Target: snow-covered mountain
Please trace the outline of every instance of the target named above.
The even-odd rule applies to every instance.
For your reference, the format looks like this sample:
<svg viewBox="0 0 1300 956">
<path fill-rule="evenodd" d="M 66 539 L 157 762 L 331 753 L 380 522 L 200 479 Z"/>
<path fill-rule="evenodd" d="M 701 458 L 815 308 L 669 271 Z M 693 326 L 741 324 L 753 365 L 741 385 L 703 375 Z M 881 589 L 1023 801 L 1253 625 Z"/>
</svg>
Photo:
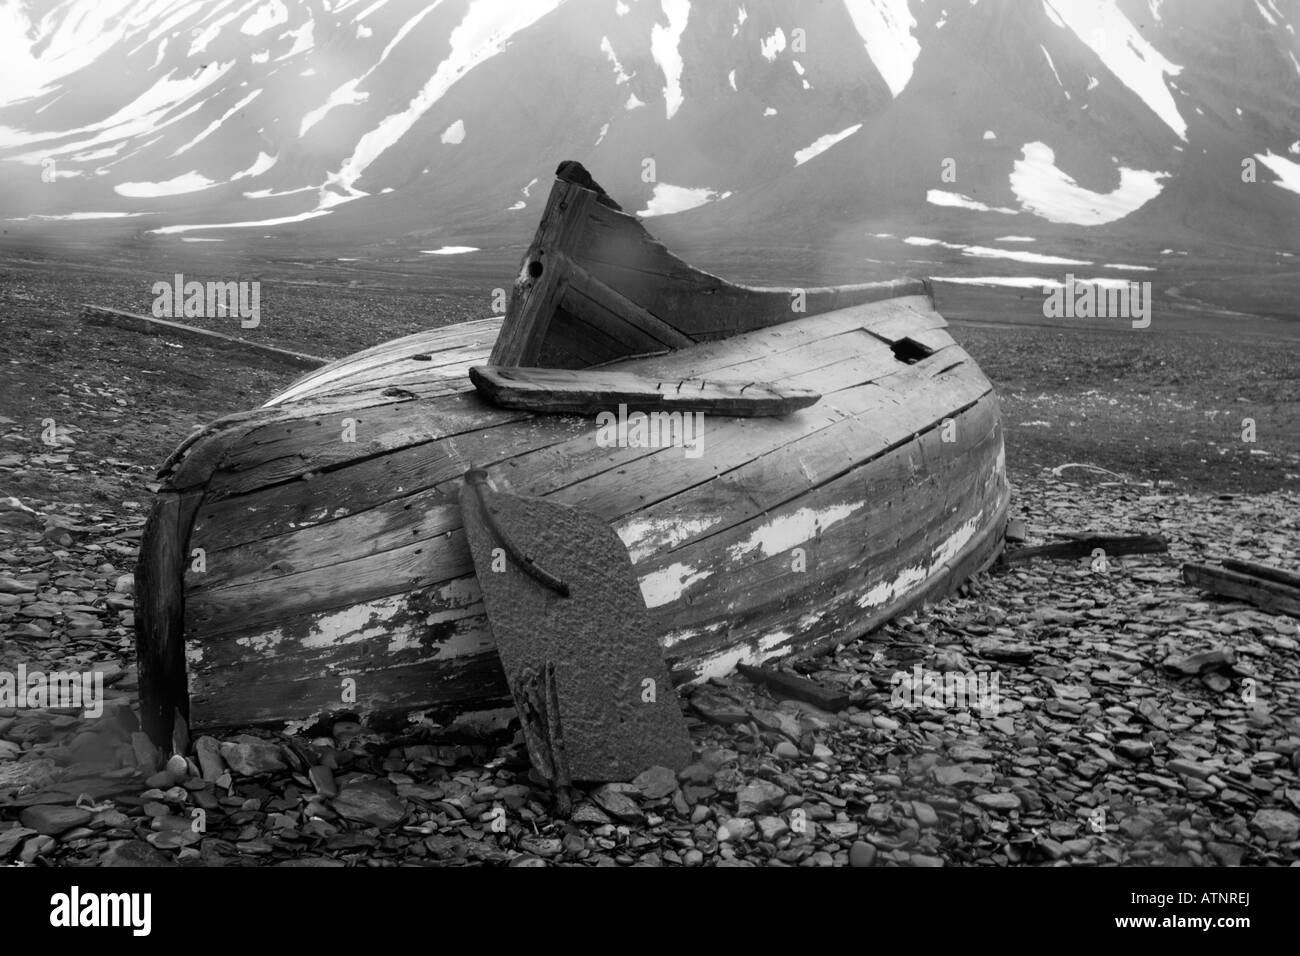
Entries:
<svg viewBox="0 0 1300 956">
<path fill-rule="evenodd" d="M 917 243 L 980 250 L 980 243 L 1017 235 L 1136 237 L 1173 248 L 1199 239 L 1300 251 L 1300 45 L 1298 0 L 741 0 L 0 0 L 0 224 L 10 231 L 84 228 L 94 218 L 157 237 L 223 238 L 284 233 L 342 247 L 389 241 L 459 245 L 532 230 L 554 166 L 564 158 L 579 158 L 627 208 L 697 234 L 762 235 L 767 242 L 808 243 L 879 235 L 898 223 Z"/>
</svg>

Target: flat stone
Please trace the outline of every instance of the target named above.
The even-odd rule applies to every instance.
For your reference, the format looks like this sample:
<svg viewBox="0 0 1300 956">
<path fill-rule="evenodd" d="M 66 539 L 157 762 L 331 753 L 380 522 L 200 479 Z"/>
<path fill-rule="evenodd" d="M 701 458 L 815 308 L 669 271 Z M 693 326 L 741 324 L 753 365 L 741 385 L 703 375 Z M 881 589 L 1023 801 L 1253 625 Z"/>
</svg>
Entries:
<svg viewBox="0 0 1300 956">
<path fill-rule="evenodd" d="M 1142 739 L 1126 738 L 1117 742 L 1114 749 L 1120 754 L 1132 760 L 1143 760 L 1150 756 L 1154 749 L 1151 743 Z"/>
<path fill-rule="evenodd" d="M 717 831 L 717 839 L 720 843 L 732 841 L 743 841 L 752 836 L 756 830 L 756 824 L 752 819 L 741 817 L 726 820 L 720 825 Z"/>
<path fill-rule="evenodd" d="M 156 867 L 171 867 L 176 865 L 173 859 L 141 840 L 126 840 L 110 843 L 100 858 L 100 866 L 113 868 Z"/>
<path fill-rule="evenodd" d="M 584 801 L 575 807 L 570 818 L 574 823 L 600 826 L 610 824 L 610 817 L 597 806 L 589 802 Z"/>
<path fill-rule="evenodd" d="M 637 802 L 621 790 L 607 783 L 591 793 L 591 799 L 604 811 L 612 817 L 624 823 L 641 823 L 644 819 L 644 814 Z"/>
<path fill-rule="evenodd" d="M 991 785 L 995 778 L 994 771 L 990 766 L 982 764 L 972 765 L 954 765 L 932 768 L 932 774 L 936 782 L 945 787 L 949 787 L 965 784 Z"/>
<path fill-rule="evenodd" d="M 19 861 L 25 863 L 32 863 L 38 858 L 53 852 L 57 847 L 57 842 L 49 835 L 36 835 L 26 841 L 19 853 Z"/>
<path fill-rule="evenodd" d="M 518 846 L 520 850 L 539 858 L 548 858 L 560 855 L 563 851 L 563 841 L 558 838 L 541 836 L 530 834 L 526 834 L 518 840 Z"/>
<path fill-rule="evenodd" d="M 921 827 L 926 828 L 934 827 L 938 824 L 939 820 L 937 813 L 929 804 L 917 801 L 912 803 L 913 814 L 917 822 Z"/>
<path fill-rule="evenodd" d="M 670 795 L 678 788 L 676 773 L 669 768 L 661 766 L 654 766 L 644 771 L 633 779 L 632 783 L 642 794 L 647 799 L 659 799 Z"/>
<path fill-rule="evenodd" d="M 764 780 L 755 780 L 743 787 L 737 795 L 737 812 L 739 816 L 747 816 L 772 810 L 778 807 L 786 795 L 786 791 L 775 784 Z"/>
<path fill-rule="evenodd" d="M 695 691 L 690 698 L 690 705 L 700 716 L 711 722 L 724 725 L 738 724 L 750 718 L 747 709 L 728 696 L 707 688 L 703 688 Z"/>
<path fill-rule="evenodd" d="M 37 835 L 36 831 L 22 826 L 19 826 L 0 831 L 0 862 L 4 861 L 13 851 L 16 847 L 29 837 Z"/>
<path fill-rule="evenodd" d="M 844 841 L 857 837 L 861 826 L 855 821 L 831 821 L 819 824 L 821 830 L 829 840 Z"/>
<path fill-rule="evenodd" d="M 859 841 L 853 844 L 849 852 L 849 866 L 854 867 L 869 867 L 873 865 L 878 851 L 876 847 L 870 843 Z"/>
<path fill-rule="evenodd" d="M 29 787 L 36 789 L 44 788 L 59 778 L 59 771 L 54 761 L 48 758 L 0 763 L 0 790 Z"/>
<path fill-rule="evenodd" d="M 213 782 L 217 780 L 226 769 L 226 765 L 220 754 L 220 742 L 210 736 L 204 736 L 197 739 L 194 743 L 195 754 L 200 768 L 202 779 Z"/>
<path fill-rule="evenodd" d="M 75 807 L 52 805 L 35 805 L 24 808 L 20 815 L 21 824 L 43 835 L 56 836 L 75 827 L 83 826 L 92 820 L 93 815 L 90 811 Z"/>
<path fill-rule="evenodd" d="M 764 816 L 757 821 L 759 830 L 765 842 L 772 842 L 791 831 L 785 820 L 777 816 Z"/>
<path fill-rule="evenodd" d="M 1206 780 L 1216 771 L 1212 768 L 1187 759 L 1178 758 L 1168 761 L 1164 768 L 1186 776 L 1201 780 Z"/>
<path fill-rule="evenodd" d="M 407 816 L 407 810 L 402 800 L 383 784 L 363 781 L 346 786 L 332 802 L 333 810 L 346 819 L 364 823 L 384 829 L 395 826 Z"/>
<path fill-rule="evenodd" d="M 261 773 L 283 771 L 287 768 L 278 746 L 269 742 L 247 737 L 235 742 L 225 742 L 220 744 L 220 755 L 234 772 L 242 775 L 249 776 Z"/>
<path fill-rule="evenodd" d="M 798 740 L 802 735 L 802 729 L 798 720 L 791 714 L 784 711 L 772 711 L 760 709 L 753 709 L 752 715 L 756 723 L 763 728 L 783 735 L 792 740 Z"/>
<path fill-rule="evenodd" d="M 1250 827 L 1270 841 L 1287 842 L 1295 841 L 1300 835 L 1300 817 L 1288 811 L 1264 808 L 1257 811 L 1250 821 Z"/>
<path fill-rule="evenodd" d="M 327 797 L 332 797 L 338 795 L 338 789 L 332 772 L 329 768 L 322 765 L 315 765 L 309 768 L 308 775 L 311 782 L 317 793 Z"/>
<path fill-rule="evenodd" d="M 800 753 L 798 747 L 789 740 L 781 740 L 773 749 L 773 755 L 780 759 L 787 760 L 797 759 Z"/>
<path fill-rule="evenodd" d="M 981 807 L 1005 812 L 1020 809 L 1022 805 L 1020 798 L 1010 793 L 993 793 L 974 796 L 974 802 Z"/>
<path fill-rule="evenodd" d="M 1207 848 L 1212 856 L 1224 867 L 1236 867 L 1241 866 L 1246 852 L 1246 848 L 1238 845 L 1211 841 L 1207 843 Z"/>
</svg>

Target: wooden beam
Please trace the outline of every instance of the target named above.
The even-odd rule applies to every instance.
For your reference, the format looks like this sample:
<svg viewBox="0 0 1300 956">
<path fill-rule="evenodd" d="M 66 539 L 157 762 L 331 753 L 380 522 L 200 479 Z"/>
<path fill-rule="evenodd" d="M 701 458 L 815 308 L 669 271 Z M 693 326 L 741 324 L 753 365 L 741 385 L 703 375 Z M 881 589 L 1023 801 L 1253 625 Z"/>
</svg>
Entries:
<svg viewBox="0 0 1300 956">
<path fill-rule="evenodd" d="M 500 333 L 491 353 L 491 365 L 530 365 L 536 362 L 567 284 L 568 252 L 587 225 L 590 210 L 597 205 L 595 193 L 574 184 L 557 180 L 549 197 L 542 221 L 526 254 L 515 282 Z"/>
<path fill-rule="evenodd" d="M 572 297 L 566 295 L 566 307 L 580 317 L 585 317 L 580 310 L 582 297 L 589 300 L 597 306 L 620 318 L 623 322 L 669 349 L 684 348 L 694 344 L 694 340 L 666 322 L 661 320 L 634 302 L 622 295 L 578 265 L 571 265 L 569 276 L 570 292 L 579 294 Z M 570 304 L 570 298 L 578 299 L 577 308 Z"/>
<path fill-rule="evenodd" d="M 1005 551 L 1003 555 L 1003 563 L 1011 564 L 1036 558 L 1059 559 L 1076 559 L 1089 556 L 1096 549 L 1102 549 L 1107 556 L 1130 554 L 1163 553 L 1168 551 L 1168 542 L 1160 535 L 1114 536 L 1104 535 L 1082 534 L 1060 542 Z"/>
<path fill-rule="evenodd" d="M 252 342 L 224 334 L 171 321 L 89 304 L 83 304 L 82 320 L 88 324 L 120 328 L 148 335 L 163 335 L 196 341 L 218 349 L 240 351 L 279 361 L 297 367 L 313 369 L 329 364 L 329 359 Z"/>
<path fill-rule="evenodd" d="M 773 668 L 754 666 L 741 663 L 736 666 L 740 673 L 753 682 L 766 686 L 782 699 L 794 699 L 807 702 L 825 711 L 834 712 L 844 709 L 851 702 L 848 693 L 841 690 L 829 688 L 803 677 Z"/>
<path fill-rule="evenodd" d="M 822 396 L 811 390 L 761 382 L 663 379 L 609 370 L 579 370 L 477 366 L 469 370 L 470 379 L 479 393 L 497 406 L 538 412 L 589 415 L 618 409 L 621 404 L 634 411 L 700 412 L 729 417 L 778 417 L 815 404 Z"/>
<path fill-rule="evenodd" d="M 1246 601 L 1270 613 L 1283 613 L 1300 618 L 1300 589 L 1247 574 L 1203 564 L 1187 563 L 1182 568 L 1184 581 L 1188 584 L 1214 594 Z"/>
<path fill-rule="evenodd" d="M 177 713 L 189 717 L 184 649 L 184 604 L 183 581 L 188 557 L 187 548 L 194 514 L 202 496 L 201 492 L 163 491 L 160 495 L 144 529 L 136 572 L 136 634 L 142 727 L 156 745 L 165 749 L 169 746 Z"/>
<path fill-rule="evenodd" d="M 1300 574 L 1253 562 L 1230 559 L 1221 562 L 1225 569 L 1300 589 Z"/>
</svg>

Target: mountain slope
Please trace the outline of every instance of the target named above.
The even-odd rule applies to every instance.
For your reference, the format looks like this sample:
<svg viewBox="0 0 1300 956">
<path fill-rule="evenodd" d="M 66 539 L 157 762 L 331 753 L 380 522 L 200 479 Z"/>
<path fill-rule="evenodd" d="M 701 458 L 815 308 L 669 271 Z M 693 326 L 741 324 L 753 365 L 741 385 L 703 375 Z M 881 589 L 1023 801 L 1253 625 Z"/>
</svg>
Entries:
<svg viewBox="0 0 1300 956">
<path fill-rule="evenodd" d="M 655 216 L 666 236 L 758 236 L 769 246 L 827 246 L 871 260 L 891 256 L 876 233 L 897 230 L 959 246 L 1019 233 L 1048 241 L 1175 246 L 1200 241 L 1293 253 L 1300 244 L 1300 60 L 1296 0 L 1215 0 L 1190 4 L 1111 0 L 865 0 L 705 3 L 682 0 L 222 0 L 62 0 L 52 6 L 0 1 L 0 217 L 10 232 L 92 221 L 160 237 L 243 239 L 284 234 L 321 247 L 477 245 L 530 231 L 557 162 L 579 157 L 628 209 Z"/>
</svg>

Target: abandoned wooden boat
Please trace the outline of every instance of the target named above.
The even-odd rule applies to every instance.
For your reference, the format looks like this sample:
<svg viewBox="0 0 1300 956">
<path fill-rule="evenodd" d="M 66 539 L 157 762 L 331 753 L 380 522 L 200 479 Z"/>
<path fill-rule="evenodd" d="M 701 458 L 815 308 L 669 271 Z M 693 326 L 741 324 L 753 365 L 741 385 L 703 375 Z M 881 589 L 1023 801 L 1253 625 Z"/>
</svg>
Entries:
<svg viewBox="0 0 1300 956">
<path fill-rule="evenodd" d="M 165 740 L 179 711 L 193 728 L 256 724 L 304 726 L 321 716 L 349 711 L 374 724 L 509 705 L 461 522 L 457 492 L 467 468 L 483 468 L 502 489 L 581 507 L 610 523 L 626 545 L 674 681 L 688 683 L 750 663 L 816 650 L 861 635 L 925 599 L 945 593 L 997 557 L 1009 498 L 997 397 L 982 372 L 948 334 L 925 281 L 903 280 L 807 290 L 741 287 L 687 266 L 595 190 L 559 177 L 521 269 L 505 316 L 431 329 L 371 348 L 311 372 L 255 410 L 221 419 L 184 443 L 163 467 L 160 491 L 142 542 L 138 579 L 137 625 L 146 730 Z M 821 394 L 816 403 L 780 417 L 706 417 L 696 442 L 620 443 L 586 417 L 497 407 L 472 389 L 467 370 L 483 364 L 578 369 L 594 366 L 675 381 L 703 377 L 774 383 Z"/>
</svg>

